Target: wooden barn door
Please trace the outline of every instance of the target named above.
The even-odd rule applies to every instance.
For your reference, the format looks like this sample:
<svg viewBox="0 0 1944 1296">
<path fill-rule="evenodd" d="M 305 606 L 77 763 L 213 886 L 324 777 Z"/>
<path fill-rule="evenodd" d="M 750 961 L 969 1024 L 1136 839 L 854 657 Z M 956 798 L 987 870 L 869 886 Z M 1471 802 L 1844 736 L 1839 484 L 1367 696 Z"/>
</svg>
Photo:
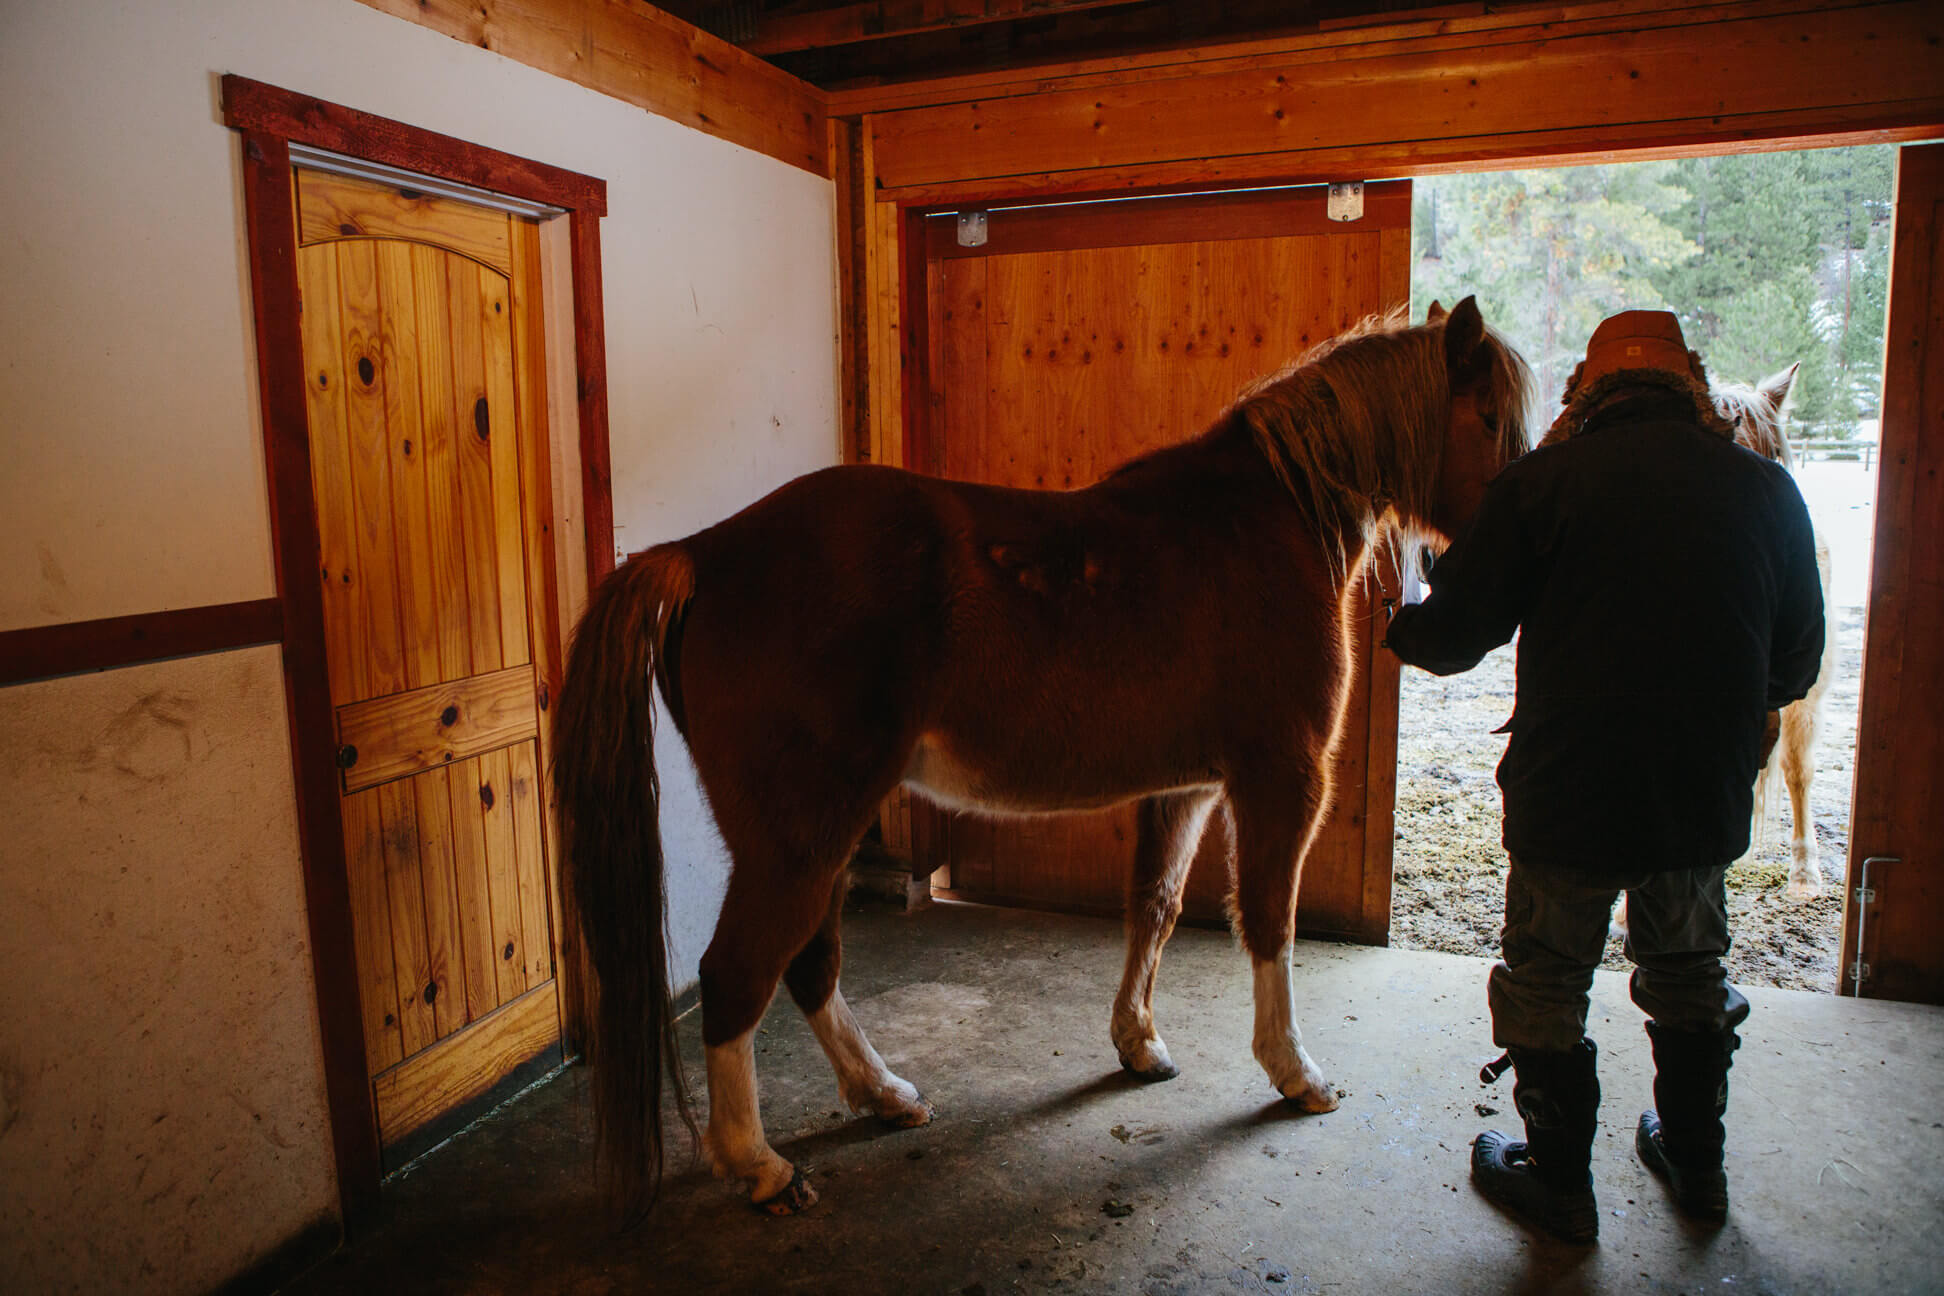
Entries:
<svg viewBox="0 0 1944 1296">
<path fill-rule="evenodd" d="M 1410 185 L 1400 182 L 1366 186 L 1364 215 L 1352 224 L 1329 221 L 1322 187 L 1241 194 L 1078 204 L 991 212 L 984 246 L 961 247 L 954 216 L 932 218 L 926 228 L 928 402 L 913 445 L 915 467 L 949 477 L 1036 488 L 1083 488 L 1129 457 L 1200 432 L 1245 385 L 1366 315 L 1408 301 Z M 1377 648 L 1367 593 L 1359 608 L 1358 671 L 1337 771 L 1336 808 L 1307 861 L 1298 911 L 1299 929 L 1377 943 L 1388 937 L 1398 666 Z M 1031 820 L 991 821 L 950 815 L 913 802 L 910 846 L 921 867 L 940 866 L 946 893 L 981 900 L 1118 913 L 1133 839 L 1133 809 Z M 1226 816 L 1213 822 L 1188 884 L 1185 909 L 1193 917 L 1220 918 L 1227 885 Z M 1395 588 L 1395 570 L 1386 562 L 1378 576 Z"/>
<path fill-rule="evenodd" d="M 495 210 L 301 168 L 297 172 L 298 275 L 313 483 L 322 555 L 326 644 L 364 1029 L 381 1144 L 389 1167 L 435 1141 L 456 1118 L 559 1061 L 561 1030 L 542 775 L 547 730 L 539 721 L 558 659 L 548 527 L 549 493 L 540 346 L 537 225 Z"/>
<path fill-rule="evenodd" d="M 1860 701 L 1841 992 L 1944 1004 L 1944 763 L 1944 144 L 1903 147 L 1897 175 L 1875 533 Z"/>
</svg>

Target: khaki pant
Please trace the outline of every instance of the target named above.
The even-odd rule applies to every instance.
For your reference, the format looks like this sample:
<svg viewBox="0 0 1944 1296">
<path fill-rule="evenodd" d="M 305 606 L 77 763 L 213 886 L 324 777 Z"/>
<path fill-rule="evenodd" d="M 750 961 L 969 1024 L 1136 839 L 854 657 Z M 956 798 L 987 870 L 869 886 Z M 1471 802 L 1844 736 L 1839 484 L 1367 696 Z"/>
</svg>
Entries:
<svg viewBox="0 0 1944 1296">
<path fill-rule="evenodd" d="M 1508 876 L 1502 960 L 1493 967 L 1488 985 L 1495 1044 L 1549 1051 L 1569 1050 L 1584 1036 L 1590 985 L 1604 950 L 1612 909 L 1621 889 L 1628 894 L 1628 935 L 1624 950 L 1635 965 L 1630 988 L 1633 1001 L 1654 1020 L 1675 1031 L 1718 1032 L 1741 1024 L 1750 1004 L 1729 982 L 1721 959 L 1730 947 L 1723 867 L 1640 874 L 1618 886 L 1591 886 L 1566 869 L 1514 858 Z"/>
</svg>

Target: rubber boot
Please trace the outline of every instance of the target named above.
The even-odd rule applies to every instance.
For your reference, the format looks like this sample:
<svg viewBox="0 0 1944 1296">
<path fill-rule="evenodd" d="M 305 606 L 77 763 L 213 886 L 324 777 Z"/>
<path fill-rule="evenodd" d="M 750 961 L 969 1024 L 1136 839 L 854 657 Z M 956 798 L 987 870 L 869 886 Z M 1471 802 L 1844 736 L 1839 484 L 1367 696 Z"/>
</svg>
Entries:
<svg viewBox="0 0 1944 1296">
<path fill-rule="evenodd" d="M 1525 1123 L 1526 1139 L 1518 1142 L 1495 1130 L 1479 1134 L 1473 1146 L 1472 1177 L 1482 1195 L 1568 1242 L 1591 1243 L 1597 1239 L 1598 1216 L 1589 1167 L 1600 1095 L 1596 1072 L 1597 1051 L 1592 1041 L 1584 1039 L 1570 1051 L 1558 1052 L 1512 1048 L 1507 1050 L 1516 1073 L 1514 1102 Z"/>
<path fill-rule="evenodd" d="M 1739 1039 L 1734 1030 L 1699 1032 L 1672 1030 L 1650 1020 L 1646 1025 L 1656 1063 L 1655 1092 L 1657 1107 L 1642 1113 L 1636 1135 L 1636 1151 L 1643 1164 L 1668 1183 L 1678 1209 L 1690 1218 L 1718 1223 L 1727 1217 L 1728 1195 L 1724 1164 L 1727 1077 Z"/>
</svg>

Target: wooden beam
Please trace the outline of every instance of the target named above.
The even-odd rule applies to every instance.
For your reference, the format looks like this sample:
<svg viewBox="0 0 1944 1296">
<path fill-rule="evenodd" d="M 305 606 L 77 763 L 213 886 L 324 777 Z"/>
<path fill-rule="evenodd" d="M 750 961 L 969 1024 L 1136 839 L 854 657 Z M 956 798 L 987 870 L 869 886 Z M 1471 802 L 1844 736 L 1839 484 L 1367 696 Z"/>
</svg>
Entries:
<svg viewBox="0 0 1944 1296">
<path fill-rule="evenodd" d="M 823 98 L 821 91 L 735 46 L 640 0 L 361 0 L 367 5 L 814 173 L 827 176 Z"/>
<path fill-rule="evenodd" d="M 1893 2 L 1578 35 L 1565 28 L 1514 39 L 1495 31 L 1461 46 L 1404 53 L 1337 49 L 1327 61 L 1248 62 L 1218 71 L 1173 66 L 1141 79 L 879 113 L 869 118 L 880 199 L 933 202 L 961 187 L 1008 194 L 1391 175 L 1499 157 L 1554 157 L 1591 151 L 1854 131 L 1931 132 L 1944 120 L 1944 15 L 1920 0 Z"/>
<path fill-rule="evenodd" d="M 1028 18 L 1049 17 L 1068 12 L 1141 3 L 1145 0 L 870 0 L 866 3 L 759 18 L 755 37 L 739 44 L 745 51 L 764 56 Z"/>
<path fill-rule="evenodd" d="M 171 658 L 279 642 L 282 638 L 282 610 L 277 598 L 257 600 L 50 625 L 0 632 L 0 686 L 61 675 L 105 670 Z"/>
<path fill-rule="evenodd" d="M 1287 33 L 1253 39 L 1221 40 L 1091 58 L 998 68 L 988 71 L 834 89 L 825 94 L 828 114 L 843 117 L 900 109 L 1028 95 L 1063 89 L 1099 88 L 1170 77 L 1257 68 L 1269 69 L 1385 54 L 1433 53 L 1534 39 L 1615 35 L 1674 26 L 1705 26 L 1743 18 L 1865 7 L 1878 0 L 1571 0 L 1566 4 L 1538 2 L 1474 7 L 1469 14 L 1430 16 L 1423 12 L 1370 16 L 1356 27 Z"/>
</svg>

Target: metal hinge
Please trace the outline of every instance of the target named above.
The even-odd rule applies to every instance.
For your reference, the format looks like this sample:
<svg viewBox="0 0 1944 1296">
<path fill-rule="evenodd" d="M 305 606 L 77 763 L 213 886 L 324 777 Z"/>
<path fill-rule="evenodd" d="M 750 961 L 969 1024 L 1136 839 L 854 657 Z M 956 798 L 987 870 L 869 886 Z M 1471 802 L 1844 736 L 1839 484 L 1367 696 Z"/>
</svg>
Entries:
<svg viewBox="0 0 1944 1296">
<path fill-rule="evenodd" d="M 1361 219 L 1364 213 L 1363 182 L 1342 182 L 1329 185 L 1326 209 L 1328 219 L 1340 222 L 1353 222 Z"/>
<path fill-rule="evenodd" d="M 958 212 L 956 231 L 958 245 L 964 247 L 976 247 L 985 245 L 988 237 L 989 213 L 983 210 L 971 210 Z"/>
</svg>

